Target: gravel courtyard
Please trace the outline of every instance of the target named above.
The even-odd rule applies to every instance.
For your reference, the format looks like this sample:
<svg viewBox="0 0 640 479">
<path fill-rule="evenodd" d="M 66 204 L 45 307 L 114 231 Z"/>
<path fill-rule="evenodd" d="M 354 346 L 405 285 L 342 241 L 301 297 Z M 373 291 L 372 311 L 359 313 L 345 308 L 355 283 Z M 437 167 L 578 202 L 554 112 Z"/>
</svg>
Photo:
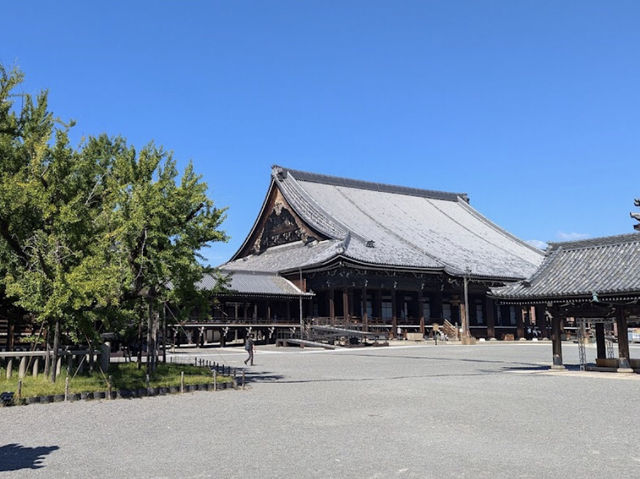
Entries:
<svg viewBox="0 0 640 479">
<path fill-rule="evenodd" d="M 640 396 L 640 375 L 620 375 L 609 373 L 552 372 L 546 369 L 551 357 L 550 343 L 491 343 L 472 345 L 426 345 L 328 351 L 258 347 L 255 366 L 247 369 L 249 384 L 245 391 L 203 392 L 130 400 L 59 403 L 0 409 L 0 477 L 62 477 L 319 478 L 564 477 L 638 477 L 640 469 L 640 418 L 635 407 Z M 197 350 L 197 356 L 243 368 L 244 351 L 239 348 Z M 578 364 L 577 345 L 564 344 L 565 363 Z M 640 357 L 640 347 L 631 347 L 631 357 Z"/>
</svg>

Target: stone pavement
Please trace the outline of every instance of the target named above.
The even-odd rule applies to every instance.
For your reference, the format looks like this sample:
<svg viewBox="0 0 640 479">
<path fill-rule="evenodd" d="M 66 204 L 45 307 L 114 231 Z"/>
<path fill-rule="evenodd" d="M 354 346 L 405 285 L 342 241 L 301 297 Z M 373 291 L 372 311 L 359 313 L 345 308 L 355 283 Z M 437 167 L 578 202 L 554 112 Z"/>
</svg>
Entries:
<svg viewBox="0 0 640 479">
<path fill-rule="evenodd" d="M 251 381 L 246 391 L 204 392 L 130 400 L 60 403 L 0 409 L 0 477 L 61 477 L 324 478 L 559 477 L 632 478 L 640 471 L 640 419 L 635 406 L 640 395 L 640 375 L 618 375 L 611 373 L 550 372 L 546 368 L 552 355 L 550 343 L 483 343 L 472 346 L 450 345 L 425 345 L 326 351 L 258 347 L 255 366 L 246 370 Z M 247 354 L 239 348 L 196 350 L 198 356 L 240 368 Z M 565 363 L 578 363 L 577 346 L 564 344 Z M 640 348 L 633 346 L 631 356 L 640 357 Z M 187 356 L 192 352 L 180 350 L 176 355 Z"/>
</svg>

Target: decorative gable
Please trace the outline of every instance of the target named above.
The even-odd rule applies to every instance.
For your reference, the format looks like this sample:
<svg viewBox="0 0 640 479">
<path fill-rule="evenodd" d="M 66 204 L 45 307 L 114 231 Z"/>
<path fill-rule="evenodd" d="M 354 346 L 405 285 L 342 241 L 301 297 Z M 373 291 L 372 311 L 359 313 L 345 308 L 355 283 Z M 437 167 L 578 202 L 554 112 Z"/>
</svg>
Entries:
<svg viewBox="0 0 640 479">
<path fill-rule="evenodd" d="M 278 188 L 273 187 L 263 209 L 260 217 L 250 239 L 243 250 L 236 257 L 242 257 L 251 254 L 259 254 L 272 247 L 299 241 L 305 242 L 324 239 L 324 236 L 314 231 L 296 214 Z"/>
</svg>

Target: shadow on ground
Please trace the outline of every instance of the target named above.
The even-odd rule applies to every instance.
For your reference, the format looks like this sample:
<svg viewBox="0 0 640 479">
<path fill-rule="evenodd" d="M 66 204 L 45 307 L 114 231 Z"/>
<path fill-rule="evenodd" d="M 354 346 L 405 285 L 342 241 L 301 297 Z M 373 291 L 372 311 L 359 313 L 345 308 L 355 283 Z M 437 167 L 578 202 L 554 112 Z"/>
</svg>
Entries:
<svg viewBox="0 0 640 479">
<path fill-rule="evenodd" d="M 29 447 L 23 446 L 19 444 L 11 443 L 0 447 L 0 472 L 7 471 L 15 471 L 23 469 L 39 469 L 45 467 L 42 463 L 46 455 L 59 449 L 59 446 L 51 446 Z"/>
<path fill-rule="evenodd" d="M 283 375 L 275 374 L 268 371 L 260 371 L 245 369 L 245 382 L 248 384 L 252 383 L 267 382 L 281 382 L 284 377 Z"/>
</svg>

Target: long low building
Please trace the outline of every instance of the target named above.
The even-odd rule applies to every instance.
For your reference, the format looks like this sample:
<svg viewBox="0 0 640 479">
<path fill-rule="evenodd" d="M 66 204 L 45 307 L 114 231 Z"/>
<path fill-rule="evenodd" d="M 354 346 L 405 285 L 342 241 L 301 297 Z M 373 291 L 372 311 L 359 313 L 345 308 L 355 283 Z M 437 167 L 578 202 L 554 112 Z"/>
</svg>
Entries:
<svg viewBox="0 0 640 479">
<path fill-rule="evenodd" d="M 230 291 L 219 299 L 215 319 L 245 324 L 296 323 L 301 316 L 306 323 L 342 325 L 367 331 L 381 331 L 393 337 L 410 332 L 428 333 L 434 324 L 467 325 L 472 336 L 479 337 L 499 337 L 522 334 L 527 317 L 519 307 L 497 307 L 487 293 L 490 287 L 503 285 L 529 277 L 543 261 L 543 253 L 494 224 L 470 206 L 468 194 L 410 188 L 323 175 L 273 166 L 269 188 L 257 219 L 241 247 L 221 269 L 232 277 Z"/>
</svg>

